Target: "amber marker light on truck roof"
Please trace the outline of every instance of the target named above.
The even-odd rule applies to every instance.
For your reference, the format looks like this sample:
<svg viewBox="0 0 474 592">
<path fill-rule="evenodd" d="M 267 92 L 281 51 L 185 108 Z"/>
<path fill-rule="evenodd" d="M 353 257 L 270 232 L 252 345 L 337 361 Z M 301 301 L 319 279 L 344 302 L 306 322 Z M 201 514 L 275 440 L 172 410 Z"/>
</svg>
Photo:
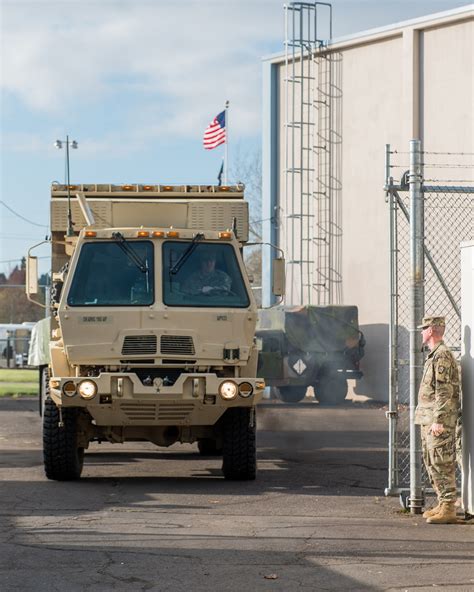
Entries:
<svg viewBox="0 0 474 592">
<path fill-rule="evenodd" d="M 152 191 L 154 190 L 154 186 L 150 185 L 144 185 L 143 187 L 142 185 L 142 190 L 147 191 Z"/>
<path fill-rule="evenodd" d="M 149 237 L 150 235 L 149 231 L 140 230 L 138 231 L 137 232 L 137 236 L 140 237 Z"/>
<path fill-rule="evenodd" d="M 153 237 L 158 238 L 162 238 L 166 235 L 165 234 L 163 231 L 154 231 L 153 233 Z"/>
<path fill-rule="evenodd" d="M 132 185 L 123 185 L 121 186 L 122 190 L 126 191 L 130 191 L 134 189 L 134 186 Z"/>
<path fill-rule="evenodd" d="M 84 235 L 88 238 L 92 238 L 97 236 L 97 233 L 94 231 L 92 231 L 88 230 L 90 231 L 85 231 Z"/>
<path fill-rule="evenodd" d="M 172 230 L 171 230 L 167 232 L 167 237 L 170 238 L 179 238 L 180 235 L 178 231 Z"/>
<path fill-rule="evenodd" d="M 219 235 L 219 239 L 224 240 L 230 240 L 232 237 L 232 233 L 229 231 L 221 231 L 223 232 L 219 232 L 218 237 Z"/>
</svg>

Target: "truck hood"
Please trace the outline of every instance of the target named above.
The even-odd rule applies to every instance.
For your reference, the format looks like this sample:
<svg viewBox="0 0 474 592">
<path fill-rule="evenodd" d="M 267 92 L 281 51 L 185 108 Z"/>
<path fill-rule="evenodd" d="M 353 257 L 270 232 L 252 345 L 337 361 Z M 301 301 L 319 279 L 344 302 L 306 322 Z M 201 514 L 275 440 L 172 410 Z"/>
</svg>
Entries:
<svg viewBox="0 0 474 592">
<path fill-rule="evenodd" d="M 178 367 L 192 364 L 198 366 L 223 365 L 225 356 L 224 350 L 233 350 L 239 361 L 234 361 L 231 365 L 246 364 L 250 355 L 257 318 L 256 312 L 245 309 L 201 309 L 192 308 L 156 310 L 151 309 L 109 308 L 73 308 L 67 307 L 58 314 L 67 357 L 71 365 L 121 365 L 146 364 Z"/>
</svg>

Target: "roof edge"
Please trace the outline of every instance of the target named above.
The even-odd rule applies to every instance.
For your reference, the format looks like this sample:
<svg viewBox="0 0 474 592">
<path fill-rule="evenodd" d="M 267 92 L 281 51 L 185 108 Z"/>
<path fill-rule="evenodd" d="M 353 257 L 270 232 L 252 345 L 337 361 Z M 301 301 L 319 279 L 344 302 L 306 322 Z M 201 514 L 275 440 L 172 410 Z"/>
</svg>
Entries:
<svg viewBox="0 0 474 592">
<path fill-rule="evenodd" d="M 329 40 L 327 48 L 335 48 L 342 45 L 346 46 L 352 44 L 356 45 L 369 42 L 373 38 L 380 38 L 396 36 L 408 27 L 415 28 L 429 28 L 445 22 L 447 24 L 468 17 L 470 13 L 474 18 L 474 2 L 454 9 L 430 14 L 412 19 L 398 22 L 336 38 Z M 284 60 L 286 52 L 282 51 L 260 58 L 265 62 L 279 62 Z"/>
</svg>

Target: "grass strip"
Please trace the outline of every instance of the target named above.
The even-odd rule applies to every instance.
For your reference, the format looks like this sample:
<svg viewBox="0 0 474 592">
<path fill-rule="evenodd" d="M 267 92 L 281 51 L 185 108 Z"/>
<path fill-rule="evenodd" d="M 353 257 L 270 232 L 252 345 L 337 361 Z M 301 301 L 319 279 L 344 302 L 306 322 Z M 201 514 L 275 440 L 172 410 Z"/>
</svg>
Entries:
<svg viewBox="0 0 474 592">
<path fill-rule="evenodd" d="M 38 370 L 34 369 L 33 370 L 27 369 L 0 369 L 0 385 L 3 383 L 34 383 L 38 381 Z"/>
<path fill-rule="evenodd" d="M 31 395 L 38 396 L 38 385 L 33 383 L 0 383 L 0 397 L 13 396 L 27 395 Z"/>
</svg>

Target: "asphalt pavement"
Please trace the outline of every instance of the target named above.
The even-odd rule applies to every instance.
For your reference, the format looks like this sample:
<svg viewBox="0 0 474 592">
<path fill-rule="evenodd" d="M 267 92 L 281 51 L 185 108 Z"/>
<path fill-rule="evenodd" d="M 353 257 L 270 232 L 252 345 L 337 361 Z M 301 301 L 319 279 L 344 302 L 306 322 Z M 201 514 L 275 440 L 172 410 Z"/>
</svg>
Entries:
<svg viewBox="0 0 474 592">
<path fill-rule="evenodd" d="M 474 531 L 470 525 L 427 525 L 421 517 L 403 514 L 398 499 L 383 497 L 387 477 L 387 424 L 382 406 L 350 403 L 340 408 L 265 406 L 258 411 L 259 474 L 255 482 L 225 482 L 221 475 L 219 459 L 199 456 L 196 445 L 176 445 L 165 450 L 143 442 L 123 445 L 93 444 L 86 455 L 83 477 L 79 482 L 51 482 L 45 478 L 42 464 L 41 427 L 35 399 L 0 399 L 0 592 L 151 591 L 155 592 L 246 591 L 422 591 L 438 588 L 452 592 L 474 590 Z"/>
</svg>

